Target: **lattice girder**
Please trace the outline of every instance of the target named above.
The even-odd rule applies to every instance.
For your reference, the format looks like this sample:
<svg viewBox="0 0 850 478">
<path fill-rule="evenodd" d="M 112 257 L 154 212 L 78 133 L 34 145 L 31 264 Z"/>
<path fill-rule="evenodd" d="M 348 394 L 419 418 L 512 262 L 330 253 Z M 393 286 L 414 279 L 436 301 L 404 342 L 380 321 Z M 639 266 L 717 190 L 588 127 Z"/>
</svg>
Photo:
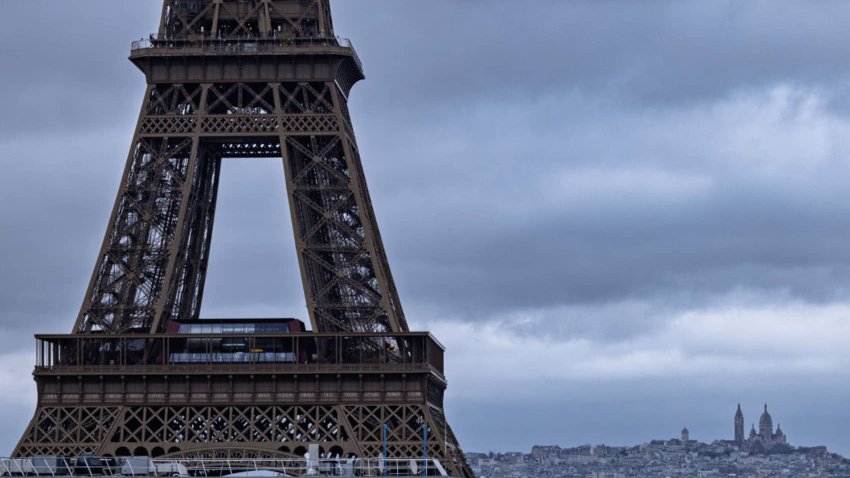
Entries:
<svg viewBox="0 0 850 478">
<path fill-rule="evenodd" d="M 281 0 L 165 0 L 160 31 L 161 40 L 204 37 L 209 39 L 224 40 L 246 38 L 288 38 L 333 37 L 333 30 L 328 0 L 306 0 L 297 2 Z"/>
<path fill-rule="evenodd" d="M 425 405 L 329 405 L 307 406 L 294 405 L 218 406 L 199 406 L 39 407 L 33 422 L 16 450 L 16 456 L 45 454 L 60 450 L 69 457 L 88 452 L 112 456 L 124 449 L 160 455 L 202 458 L 214 450 L 217 457 L 243 457 L 246 449 L 254 450 L 258 457 L 296 456 L 314 442 L 320 444 L 323 453 L 330 454 L 377 457 L 383 454 L 383 425 L 387 424 L 388 455 L 394 459 L 422 456 L 422 425 L 428 426 L 431 437 L 428 447 L 428 456 L 440 458 L 451 468 L 455 466 L 446 443 L 449 431 L 443 428 L 444 420 L 441 413 Z"/>
<path fill-rule="evenodd" d="M 137 329 L 149 328 L 154 319 L 170 264 L 171 252 L 178 234 L 180 218 L 187 208 L 186 199 L 189 193 L 195 169 L 195 142 L 187 138 L 139 139 L 133 149 L 102 250 L 100 259 L 79 318 L 76 330 L 81 332 L 100 331 L 116 333 Z"/>
<path fill-rule="evenodd" d="M 115 332 L 138 330 L 160 331 L 167 321 L 196 320 L 202 298 L 222 157 L 278 157 L 284 161 L 299 259 L 311 318 L 315 330 L 378 332 L 407 330 L 385 258 L 353 141 L 347 131 L 350 127 L 344 97 L 333 82 L 237 83 L 189 83 L 150 85 L 141 114 L 135 142 L 108 236 L 75 330 Z M 262 136 L 261 142 L 246 139 L 253 135 Z M 282 125 L 305 130 L 299 133 Z"/>
</svg>

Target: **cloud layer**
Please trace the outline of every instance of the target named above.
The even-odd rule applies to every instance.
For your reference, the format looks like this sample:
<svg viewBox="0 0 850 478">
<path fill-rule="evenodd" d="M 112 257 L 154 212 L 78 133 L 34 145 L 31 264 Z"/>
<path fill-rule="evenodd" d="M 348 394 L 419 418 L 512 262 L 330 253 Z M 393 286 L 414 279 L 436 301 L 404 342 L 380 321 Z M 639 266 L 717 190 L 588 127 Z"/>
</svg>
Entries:
<svg viewBox="0 0 850 478">
<path fill-rule="evenodd" d="M 415 328 L 431 328 L 448 347 L 449 414 L 467 449 L 525 449 L 535 443 L 632 443 L 676 434 L 684 424 L 701 440 L 729 437 L 735 404 L 741 400 L 750 421 L 766 399 L 794 444 L 820 444 L 850 454 L 850 439 L 840 430 L 850 423 L 848 375 L 850 240 L 849 152 L 850 5 L 822 1 L 817 8 L 791 1 L 661 1 L 649 3 L 537 0 L 521 8 L 506 0 L 482 2 L 360 0 L 334 3 L 337 32 L 353 38 L 370 77 L 353 90 L 351 108 L 379 221 L 407 314 Z M 127 152 L 144 80 L 126 60 L 129 42 L 156 28 L 158 3 L 28 1 L 10 4 L 0 23 L 0 61 L 11 66 L 0 78 L 6 110 L 0 117 L 0 251 L 0 316 L 2 320 L 0 375 L 21 386 L 5 398 L 0 416 L 9 422 L 0 443 L 11 449 L 33 406 L 30 334 L 70 330 L 92 267 Z M 279 164 L 226 164 L 205 312 L 206 316 L 304 315 Z M 18 18 L 38 18 L 40 29 Z"/>
</svg>

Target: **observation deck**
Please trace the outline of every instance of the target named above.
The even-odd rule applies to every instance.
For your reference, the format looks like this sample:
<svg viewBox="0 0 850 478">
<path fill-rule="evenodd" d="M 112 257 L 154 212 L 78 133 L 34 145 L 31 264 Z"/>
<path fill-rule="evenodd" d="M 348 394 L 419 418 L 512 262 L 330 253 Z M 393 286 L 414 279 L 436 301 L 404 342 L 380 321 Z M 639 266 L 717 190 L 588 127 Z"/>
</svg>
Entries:
<svg viewBox="0 0 850 478">
<path fill-rule="evenodd" d="M 350 63 L 348 76 L 356 77 L 355 82 L 365 77 L 362 62 L 350 40 L 346 38 L 336 36 L 322 37 L 263 37 L 215 38 L 202 36 L 170 37 L 151 33 L 149 37 L 132 42 L 130 60 L 150 77 L 151 61 L 167 62 L 208 59 L 212 61 L 241 60 L 252 58 L 258 63 L 268 63 L 273 59 L 278 62 L 293 63 L 300 59 L 308 59 L 311 63 L 323 59 L 334 59 L 340 63 Z"/>
<path fill-rule="evenodd" d="M 295 332 L 277 331 L 278 326 L 251 321 L 199 321 L 179 325 L 179 333 L 147 334 L 95 334 L 37 335 L 36 365 L 33 374 L 40 388 L 39 401 L 44 404 L 78 401 L 88 404 L 210 403 L 219 404 L 248 403 L 279 403 L 308 404 L 321 403 L 424 402 L 441 403 L 446 381 L 443 370 L 444 348 L 431 334 L 423 332 L 397 333 L 319 333 L 301 332 L 300 321 L 293 321 Z M 200 328 L 215 332 L 197 333 Z"/>
<path fill-rule="evenodd" d="M 107 375 L 179 373 L 277 373 L 282 374 L 305 373 L 338 373 L 342 371 L 356 373 L 426 373 L 444 381 L 443 370 L 444 347 L 429 333 L 422 332 L 373 334 L 367 333 L 182 333 L 147 335 L 131 334 L 113 335 L 81 334 L 36 336 L 37 346 L 35 375 L 59 375 L 96 374 Z"/>
</svg>

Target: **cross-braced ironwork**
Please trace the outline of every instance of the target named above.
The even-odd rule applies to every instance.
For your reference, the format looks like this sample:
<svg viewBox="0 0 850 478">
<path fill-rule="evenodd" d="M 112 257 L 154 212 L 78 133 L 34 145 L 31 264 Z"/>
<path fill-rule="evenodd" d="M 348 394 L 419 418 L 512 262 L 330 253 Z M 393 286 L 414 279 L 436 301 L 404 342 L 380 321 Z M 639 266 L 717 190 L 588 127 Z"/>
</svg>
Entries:
<svg viewBox="0 0 850 478">
<path fill-rule="evenodd" d="M 72 335 L 39 338 L 40 358 L 35 374 L 39 390 L 39 408 L 16 450 L 17 455 L 100 453 L 212 457 L 289 456 L 302 454 L 310 443 L 320 443 L 324 454 L 372 457 L 383 454 L 382 430 L 387 429 L 390 456 L 419 456 L 423 426 L 437 438 L 428 442 L 427 456 L 441 459 L 454 474 L 472 476 L 443 414 L 442 347 L 428 335 L 410 335 L 390 272 L 369 195 L 347 105 L 349 91 L 363 76 L 361 63 L 349 41 L 334 36 L 329 0 L 164 0 L 159 32 L 133 44 L 131 59 L 146 76 L 148 84 L 129 156 L 100 253 Z M 230 158 L 282 158 L 300 268 L 313 335 L 295 328 L 282 335 L 231 337 L 226 331 L 199 337 L 181 327 L 198 323 L 209 256 L 222 160 Z M 256 329 L 293 326 L 277 323 Z"/>
</svg>

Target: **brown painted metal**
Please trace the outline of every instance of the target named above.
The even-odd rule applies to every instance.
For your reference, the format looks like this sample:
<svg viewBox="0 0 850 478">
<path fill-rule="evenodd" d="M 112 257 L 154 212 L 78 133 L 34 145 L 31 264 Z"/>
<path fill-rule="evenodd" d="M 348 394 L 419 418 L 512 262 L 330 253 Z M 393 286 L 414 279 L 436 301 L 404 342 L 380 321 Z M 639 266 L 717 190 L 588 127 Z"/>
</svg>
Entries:
<svg viewBox="0 0 850 478">
<path fill-rule="evenodd" d="M 443 412 L 442 346 L 429 336 L 409 333 L 377 226 L 347 106 L 351 86 L 364 77 L 360 60 L 349 42 L 334 35 L 329 0 L 164 0 L 159 32 L 133 45 L 131 59 L 147 77 L 148 86 L 124 173 L 96 265 L 71 336 L 39 337 L 40 360 L 35 372 L 40 400 L 34 418 L 15 450 L 15 455 L 140 453 L 179 456 L 289 456 L 303 452 L 309 443 L 320 443 L 325 454 L 380 456 L 381 428 L 388 423 L 390 456 L 420 457 L 422 424 L 431 427 L 428 456 L 438 458 L 457 476 L 472 476 Z M 165 333 L 168 324 L 197 321 L 203 294 L 222 160 L 247 157 L 282 159 L 305 296 L 314 333 L 285 340 L 316 340 L 316 358 L 331 350 L 337 359 L 298 360 L 291 363 L 173 363 L 168 352 L 173 336 Z M 144 341 L 144 357 L 126 353 L 108 363 L 93 363 L 84 351 L 115 350 Z M 418 351 L 426 351 L 423 362 L 412 360 Z M 361 361 L 347 362 L 342 358 L 353 354 Z"/>
<path fill-rule="evenodd" d="M 408 331 L 380 238 L 346 106 L 348 89 L 364 75 L 353 48 L 333 35 L 327 1 L 231 1 L 166 0 L 160 33 L 134 50 L 131 58 L 146 74 L 150 84 L 108 231 L 74 331 L 116 333 L 132 331 L 160 332 L 168 321 L 197 320 L 208 256 L 221 159 L 231 156 L 283 158 L 300 266 L 311 321 L 316 331 Z"/>
<path fill-rule="evenodd" d="M 383 454 L 382 427 L 389 423 L 388 445 L 391 457 L 417 457 L 422 455 L 421 426 L 428 425 L 434 438 L 428 444 L 428 456 L 439 457 L 455 474 L 463 474 L 464 463 L 440 407 L 445 386 L 442 346 L 428 333 L 376 334 L 281 333 L 264 335 L 258 334 L 81 334 L 38 336 L 37 362 L 34 374 L 38 383 L 39 401 L 36 415 L 16 448 L 16 456 L 56 455 L 75 456 L 88 451 L 100 455 L 136 454 L 179 457 L 290 457 L 302 455 L 310 443 L 318 443 L 326 456 L 376 457 Z M 172 352 L 188 340 L 212 342 L 222 339 L 271 344 L 279 350 L 288 350 L 293 359 L 277 363 L 264 362 L 258 353 L 248 360 L 223 364 L 207 353 L 202 360 L 178 360 Z M 376 348 L 365 345 L 377 342 L 384 345 Z"/>
</svg>

